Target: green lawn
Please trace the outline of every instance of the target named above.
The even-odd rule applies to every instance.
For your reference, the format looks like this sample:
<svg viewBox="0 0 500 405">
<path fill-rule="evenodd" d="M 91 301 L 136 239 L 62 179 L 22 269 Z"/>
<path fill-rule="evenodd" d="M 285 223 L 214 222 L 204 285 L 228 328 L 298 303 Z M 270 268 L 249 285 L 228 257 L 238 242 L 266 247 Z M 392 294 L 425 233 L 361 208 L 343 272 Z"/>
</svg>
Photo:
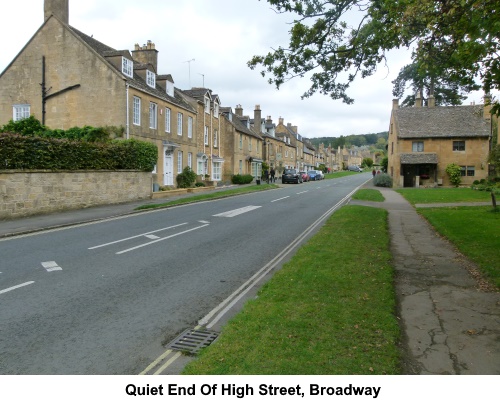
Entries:
<svg viewBox="0 0 500 405">
<path fill-rule="evenodd" d="M 185 368 L 184 374 L 280 375 L 377 374 L 400 374 L 400 355 L 397 345 L 400 333 L 395 313 L 396 309 L 387 224 L 387 212 L 382 209 L 359 206 L 345 206 L 331 216 L 323 228 L 300 249 L 290 262 L 286 263 L 260 291 L 257 298 L 247 303 L 242 311 L 225 326 L 220 337 Z"/>
<path fill-rule="evenodd" d="M 439 188 L 427 189 L 405 188 L 396 190 L 412 204 L 439 203 L 468 202 L 486 202 L 491 201 L 490 193 L 482 191 L 473 190 L 469 188 Z"/>
</svg>

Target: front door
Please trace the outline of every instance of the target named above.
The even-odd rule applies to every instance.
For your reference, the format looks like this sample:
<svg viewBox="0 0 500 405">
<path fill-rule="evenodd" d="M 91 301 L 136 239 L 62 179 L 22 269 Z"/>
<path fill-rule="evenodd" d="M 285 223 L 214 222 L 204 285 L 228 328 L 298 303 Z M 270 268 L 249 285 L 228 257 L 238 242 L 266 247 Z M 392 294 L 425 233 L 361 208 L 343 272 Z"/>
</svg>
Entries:
<svg viewBox="0 0 500 405">
<path fill-rule="evenodd" d="M 169 151 L 165 150 L 164 167 L 164 185 L 167 186 L 173 186 L 173 160 L 172 153 Z"/>
<path fill-rule="evenodd" d="M 405 165 L 403 166 L 404 180 L 404 187 L 414 187 L 415 185 L 415 177 L 416 173 L 415 166 L 413 165 Z"/>
</svg>

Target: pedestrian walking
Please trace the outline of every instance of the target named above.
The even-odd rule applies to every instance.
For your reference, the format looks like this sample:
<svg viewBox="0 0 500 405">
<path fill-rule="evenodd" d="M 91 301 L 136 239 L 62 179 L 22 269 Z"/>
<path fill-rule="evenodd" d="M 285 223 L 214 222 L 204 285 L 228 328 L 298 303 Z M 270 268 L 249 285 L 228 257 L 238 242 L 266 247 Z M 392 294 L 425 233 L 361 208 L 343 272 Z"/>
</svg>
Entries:
<svg viewBox="0 0 500 405">
<path fill-rule="evenodd" d="M 275 180 L 275 172 L 274 168 L 271 168 L 270 174 L 271 176 L 271 182 L 273 182 L 274 184 Z"/>
</svg>

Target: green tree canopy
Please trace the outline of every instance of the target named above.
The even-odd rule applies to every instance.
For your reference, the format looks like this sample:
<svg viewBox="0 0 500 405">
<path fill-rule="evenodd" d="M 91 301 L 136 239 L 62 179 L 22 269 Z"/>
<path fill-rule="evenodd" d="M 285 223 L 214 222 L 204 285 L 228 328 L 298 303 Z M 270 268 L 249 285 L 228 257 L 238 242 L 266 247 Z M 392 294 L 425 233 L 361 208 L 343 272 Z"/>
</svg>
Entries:
<svg viewBox="0 0 500 405">
<path fill-rule="evenodd" d="M 412 51 L 412 61 L 418 77 L 443 78 L 462 87 L 473 86 L 477 77 L 486 93 L 500 88 L 500 17 L 497 9 L 499 2 L 491 0 L 339 0 L 266 0 L 280 13 L 292 13 L 296 16 L 291 27 L 289 45 L 285 48 L 281 46 L 264 56 L 255 56 L 247 63 L 252 69 L 262 65 L 262 76 L 270 75 L 269 82 L 278 87 L 292 78 L 311 74 L 311 87 L 302 97 L 308 97 L 317 92 L 328 95 L 334 99 L 340 99 L 349 104 L 354 101 L 348 94 L 349 85 L 358 77 L 364 78 L 373 74 L 381 62 L 386 60 L 388 50 L 406 48 Z M 493 111 L 498 111 L 498 103 Z"/>
</svg>

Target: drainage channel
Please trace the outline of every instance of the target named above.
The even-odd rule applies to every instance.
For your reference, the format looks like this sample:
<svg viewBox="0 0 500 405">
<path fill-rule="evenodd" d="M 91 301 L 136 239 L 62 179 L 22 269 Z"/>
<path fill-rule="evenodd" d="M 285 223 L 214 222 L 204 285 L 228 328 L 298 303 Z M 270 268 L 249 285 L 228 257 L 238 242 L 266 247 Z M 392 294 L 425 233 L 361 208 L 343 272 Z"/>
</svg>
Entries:
<svg viewBox="0 0 500 405">
<path fill-rule="evenodd" d="M 168 349 L 179 351 L 186 354 L 195 355 L 202 349 L 208 346 L 215 341 L 219 334 L 216 332 L 208 330 L 192 329 L 188 329 L 172 341 L 165 347 Z"/>
</svg>

